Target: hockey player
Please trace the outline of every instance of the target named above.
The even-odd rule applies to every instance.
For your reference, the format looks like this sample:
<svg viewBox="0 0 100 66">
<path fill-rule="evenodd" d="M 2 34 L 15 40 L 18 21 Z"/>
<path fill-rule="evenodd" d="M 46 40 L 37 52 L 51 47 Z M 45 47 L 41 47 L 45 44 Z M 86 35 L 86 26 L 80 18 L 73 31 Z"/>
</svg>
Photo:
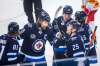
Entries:
<svg viewBox="0 0 100 66">
<path fill-rule="evenodd" d="M 82 37 L 84 41 L 84 46 L 87 51 L 89 48 L 89 44 L 90 40 L 89 39 L 91 32 L 88 24 L 85 23 L 86 16 L 87 16 L 85 12 L 81 11 L 77 11 L 75 14 L 75 18 L 80 24 L 80 30 L 79 28 L 78 32 Z"/>
<path fill-rule="evenodd" d="M 86 56 L 95 56 L 93 57 L 92 57 L 88 60 L 90 60 L 90 63 L 97 63 L 96 54 L 96 50 L 94 44 L 91 46 L 90 45 L 90 36 L 92 33 L 92 29 L 91 31 L 89 25 L 85 22 L 86 18 L 86 16 L 87 16 L 85 12 L 81 11 L 77 11 L 75 14 L 75 18 L 80 24 L 80 30 L 79 28 L 78 33 L 82 36 L 84 43 L 85 50 L 86 52 Z"/>
<path fill-rule="evenodd" d="M 71 62 L 75 63 L 76 62 L 78 61 L 78 65 L 76 63 L 76 66 L 77 66 L 81 66 L 79 64 L 81 63 L 81 65 L 83 64 L 85 66 L 89 66 L 88 60 L 85 58 L 84 59 L 85 55 L 85 50 L 83 44 L 83 42 L 80 35 L 79 35 L 77 31 L 78 31 L 79 27 L 79 23 L 78 25 L 76 21 L 73 22 L 68 24 L 66 28 L 67 28 L 66 33 L 66 34 L 70 36 L 69 39 L 65 39 L 66 44 L 67 48 L 66 56 L 69 58 L 74 58 L 74 61 L 74 62 L 73 61 L 73 60 L 69 61 Z M 72 66 L 75 66 L 75 65 L 72 64 Z"/>
<path fill-rule="evenodd" d="M 38 9 L 42 9 L 42 2 L 41 1 L 43 0 L 24 0 L 23 4 L 25 13 L 26 13 L 27 18 L 28 16 L 28 20 L 30 23 L 34 23 L 33 12 L 32 14 L 33 10 L 33 2 L 34 4 L 34 8 L 36 20 L 39 18 L 37 16 L 39 13 Z"/>
<path fill-rule="evenodd" d="M 59 49 L 61 52 L 57 52 L 59 53 L 55 52 L 56 55 L 55 56 L 59 55 L 57 56 L 59 57 L 54 57 L 58 59 L 60 58 L 62 61 L 54 63 L 54 66 L 66 66 L 64 65 L 73 66 L 80 66 L 79 63 L 80 65 L 80 61 L 82 66 L 82 64 L 85 66 L 89 66 L 88 60 L 85 58 L 84 59 L 85 55 L 85 50 L 83 44 L 83 42 L 80 35 L 79 35 L 77 31 L 78 31 L 79 25 L 77 22 L 78 21 L 74 21 L 70 22 L 68 25 L 67 23 L 66 30 L 66 34 L 65 32 L 64 36 L 60 37 L 64 40 L 62 40 L 63 42 L 59 43 L 61 44 L 59 45 L 64 47 L 62 49 L 64 50 L 61 51 L 61 49 Z M 55 46 L 59 46 L 58 44 Z M 81 60 L 80 59 L 81 57 Z"/>
<path fill-rule="evenodd" d="M 11 22 L 8 26 L 8 33 L 1 36 L 0 37 L 0 65 L 6 65 L 15 64 L 21 62 L 22 62 L 22 61 L 24 57 L 25 56 L 20 55 L 19 52 L 19 44 L 16 38 L 17 37 L 19 33 L 18 34 L 19 29 L 19 25 L 15 22 Z"/>
<path fill-rule="evenodd" d="M 53 56 L 54 60 L 61 60 L 66 58 L 65 54 L 67 47 L 66 49 L 66 45 L 64 39 L 65 39 L 63 35 L 59 32 L 57 32 L 55 36 L 54 43 L 53 44 L 54 54 L 54 58 Z M 64 66 L 65 65 L 64 62 L 60 61 L 61 62 L 55 62 L 54 61 L 53 66 Z"/>
<path fill-rule="evenodd" d="M 62 38 L 63 34 L 65 34 L 66 26 L 71 20 L 73 20 L 71 17 L 71 16 L 73 12 L 73 10 L 71 6 L 70 5 L 66 5 L 63 9 L 63 15 L 58 17 L 59 18 L 55 18 L 52 23 L 54 34 L 55 37 L 54 42 L 53 48 L 54 50 L 54 60 L 58 60 L 66 58 L 65 57 L 65 54 L 64 56 L 66 49 L 66 48 L 65 44 L 63 40 L 65 38 Z M 58 62 L 60 63 L 54 63 L 54 65 L 53 66 L 55 66 L 55 64 L 58 64 L 56 65 L 58 66 L 64 66 L 62 64 L 64 63 L 60 62 L 62 63 Z M 62 34 L 62 35 L 61 36 L 61 34 Z"/>
<path fill-rule="evenodd" d="M 24 54 L 26 58 L 25 57 L 25 62 L 39 62 L 46 61 L 45 58 L 44 54 L 46 41 L 49 40 L 50 44 L 52 44 L 52 40 L 53 36 L 52 31 L 50 26 L 48 25 L 50 25 L 49 21 L 50 23 L 50 18 L 48 13 L 42 9 L 39 10 L 40 12 L 38 16 L 38 19 L 36 23 L 32 24 L 29 23 L 24 26 L 24 27 L 20 32 L 20 36 L 23 40 L 24 38 L 21 50 L 23 54 Z"/>
<path fill-rule="evenodd" d="M 55 34 L 60 30 L 62 33 L 65 31 L 66 24 L 70 22 L 70 21 L 74 19 L 71 18 L 71 16 L 73 12 L 73 10 L 71 6 L 70 5 L 66 5 L 63 9 L 63 15 L 59 17 L 54 19 L 52 24 L 53 26 L 53 30 L 54 28 L 53 32 L 54 30 Z M 59 26 L 59 29 L 58 28 Z"/>
<path fill-rule="evenodd" d="M 66 35 L 67 33 L 70 37 L 71 38 L 67 39 L 69 41 L 66 42 L 67 48 L 67 56 L 72 58 L 73 57 L 84 57 L 84 53 L 85 55 L 84 50 L 83 42 L 81 38 L 77 32 L 79 27 L 77 23 L 69 23 L 67 26 Z"/>
</svg>

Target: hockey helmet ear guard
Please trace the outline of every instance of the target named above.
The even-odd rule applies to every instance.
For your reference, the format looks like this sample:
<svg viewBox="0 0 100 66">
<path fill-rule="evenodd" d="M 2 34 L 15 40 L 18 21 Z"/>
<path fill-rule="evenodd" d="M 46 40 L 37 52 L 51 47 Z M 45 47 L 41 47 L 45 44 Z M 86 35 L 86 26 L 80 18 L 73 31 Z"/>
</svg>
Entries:
<svg viewBox="0 0 100 66">
<path fill-rule="evenodd" d="M 66 5 L 63 9 L 63 14 L 72 14 L 73 13 L 73 9 L 72 6 Z"/>
<path fill-rule="evenodd" d="M 38 18 L 42 20 L 47 20 L 45 21 L 50 22 L 51 19 L 49 15 L 45 10 L 41 9 L 36 9 L 39 11 Z"/>
<path fill-rule="evenodd" d="M 15 22 L 11 22 L 8 26 L 8 33 L 15 33 L 19 31 L 19 25 Z"/>
</svg>

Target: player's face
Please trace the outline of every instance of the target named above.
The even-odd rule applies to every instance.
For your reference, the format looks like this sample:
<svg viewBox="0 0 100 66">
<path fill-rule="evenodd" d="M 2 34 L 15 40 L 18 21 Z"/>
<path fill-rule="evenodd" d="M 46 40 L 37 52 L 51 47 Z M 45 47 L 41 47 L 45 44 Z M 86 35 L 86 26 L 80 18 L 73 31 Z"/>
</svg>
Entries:
<svg viewBox="0 0 100 66">
<path fill-rule="evenodd" d="M 71 18 L 71 14 L 63 14 L 64 21 L 66 21 L 70 19 Z"/>
<path fill-rule="evenodd" d="M 46 21 L 42 21 L 41 23 L 41 27 L 42 29 L 46 29 L 48 26 L 48 22 Z"/>
<path fill-rule="evenodd" d="M 66 33 L 70 35 L 72 33 L 73 27 L 72 25 L 68 25 L 67 28 Z"/>
</svg>

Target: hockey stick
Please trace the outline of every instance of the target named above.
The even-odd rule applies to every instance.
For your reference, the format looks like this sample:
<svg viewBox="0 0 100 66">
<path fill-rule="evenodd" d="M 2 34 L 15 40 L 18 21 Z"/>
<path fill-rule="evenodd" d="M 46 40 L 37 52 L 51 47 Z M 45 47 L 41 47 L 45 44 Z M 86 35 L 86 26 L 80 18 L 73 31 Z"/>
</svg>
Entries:
<svg viewBox="0 0 100 66">
<path fill-rule="evenodd" d="M 54 21 L 58 16 L 59 11 L 62 9 L 62 6 L 59 6 L 55 13 L 54 17 Z M 60 33 L 60 30 L 57 22 L 56 20 L 56 24 L 59 31 Z"/>
<path fill-rule="evenodd" d="M 58 17 L 58 14 L 59 12 L 62 8 L 62 6 L 59 6 L 55 13 L 54 18 L 54 19 Z"/>
<path fill-rule="evenodd" d="M 58 16 L 59 12 L 62 8 L 62 6 L 59 6 L 55 13 L 54 19 L 56 19 Z M 60 30 L 57 20 L 56 22 L 57 28 L 59 32 L 60 32 L 63 36 L 64 32 Z"/>
<path fill-rule="evenodd" d="M 96 25 L 92 34 L 91 41 L 90 39 L 89 49 L 93 44 L 94 39 L 95 40 L 97 27 Z M 91 49 L 87 51 L 86 51 L 85 55 L 86 57 L 89 53 Z"/>
<path fill-rule="evenodd" d="M 62 8 L 62 6 L 59 6 L 56 11 L 54 17 L 54 21 L 58 16 L 59 12 Z M 56 62 L 54 60 L 56 59 L 55 54 L 54 52 L 54 58 L 53 63 L 55 66 L 57 66 Z M 57 27 L 59 31 L 60 31 L 59 27 L 57 23 L 56 21 L 56 23 Z M 55 63 L 56 64 L 54 64 L 54 63 Z"/>
<path fill-rule="evenodd" d="M 92 35 L 89 46 L 91 47 L 93 43 L 91 43 L 95 40 L 97 27 L 96 25 L 95 28 L 92 34 Z"/>
</svg>

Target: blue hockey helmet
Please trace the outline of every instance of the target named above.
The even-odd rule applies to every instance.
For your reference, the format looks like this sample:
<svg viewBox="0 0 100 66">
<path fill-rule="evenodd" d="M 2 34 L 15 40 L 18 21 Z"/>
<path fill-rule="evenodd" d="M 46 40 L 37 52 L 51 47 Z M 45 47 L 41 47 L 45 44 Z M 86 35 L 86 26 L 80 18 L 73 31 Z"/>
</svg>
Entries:
<svg viewBox="0 0 100 66">
<path fill-rule="evenodd" d="M 38 17 L 43 20 L 47 20 L 45 21 L 50 22 L 51 19 L 49 15 L 46 11 L 42 9 L 38 9 L 39 12 Z"/>
<path fill-rule="evenodd" d="M 15 33 L 19 31 L 19 25 L 15 22 L 11 22 L 8 26 L 8 33 Z"/>
<path fill-rule="evenodd" d="M 68 14 L 72 14 L 73 12 L 73 8 L 71 7 L 73 6 L 67 5 L 63 8 L 63 13 Z"/>
</svg>

